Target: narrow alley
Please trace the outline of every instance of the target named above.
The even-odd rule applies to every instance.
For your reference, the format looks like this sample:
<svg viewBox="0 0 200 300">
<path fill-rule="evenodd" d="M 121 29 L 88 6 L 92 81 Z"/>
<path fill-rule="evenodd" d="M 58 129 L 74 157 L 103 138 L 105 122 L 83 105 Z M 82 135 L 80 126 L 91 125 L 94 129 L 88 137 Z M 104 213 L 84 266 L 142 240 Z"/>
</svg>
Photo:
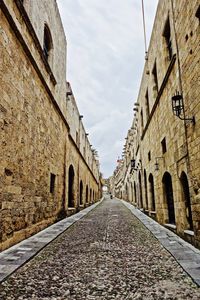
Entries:
<svg viewBox="0 0 200 300">
<path fill-rule="evenodd" d="M 143 300 L 164 299 L 178 300 L 185 299 L 200 300 L 200 293 L 197 286 L 169 253 L 152 234 L 131 212 L 119 199 L 112 199 L 108 197 L 85 216 L 72 225 L 31 260 L 19 269 L 0 285 L 0 300 L 7 300 L 59 300 L 74 299 L 78 300 L 91 299 L 99 300 L 114 299 L 139 299 Z"/>
</svg>

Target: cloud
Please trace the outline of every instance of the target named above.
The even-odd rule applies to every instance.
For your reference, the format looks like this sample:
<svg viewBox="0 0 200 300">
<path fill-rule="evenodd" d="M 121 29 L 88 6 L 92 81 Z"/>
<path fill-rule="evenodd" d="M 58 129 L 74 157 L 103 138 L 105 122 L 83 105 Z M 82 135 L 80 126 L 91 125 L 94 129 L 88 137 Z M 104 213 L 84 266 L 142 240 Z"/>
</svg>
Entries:
<svg viewBox="0 0 200 300">
<path fill-rule="evenodd" d="M 110 176 L 115 168 L 117 157 L 121 155 L 125 137 L 132 121 L 133 111 L 132 112 L 134 102 L 137 98 L 144 62 L 144 47 L 142 22 L 141 1 L 137 0 L 128 0 L 124 1 L 118 0 L 57 0 L 66 34 L 68 44 L 67 73 L 67 77 L 71 84 L 76 98 L 80 113 L 84 115 L 84 124 L 86 129 L 90 134 L 90 139 L 91 143 L 99 152 L 101 167 L 104 176 Z M 154 0 L 145 2 L 146 13 L 147 29 L 151 29 L 156 8 L 157 0 Z M 148 30 L 148 39 L 151 33 Z"/>
</svg>

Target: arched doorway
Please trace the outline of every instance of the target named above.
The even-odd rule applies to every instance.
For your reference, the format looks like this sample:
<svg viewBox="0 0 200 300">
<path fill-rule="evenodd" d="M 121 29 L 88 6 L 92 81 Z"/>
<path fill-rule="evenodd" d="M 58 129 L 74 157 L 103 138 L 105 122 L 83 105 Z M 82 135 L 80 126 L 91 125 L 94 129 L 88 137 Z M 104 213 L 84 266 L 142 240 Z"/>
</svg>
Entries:
<svg viewBox="0 0 200 300">
<path fill-rule="evenodd" d="M 143 208 L 143 204 L 142 193 L 142 183 L 141 178 L 141 174 L 139 171 L 139 201 L 140 199 L 139 207 Z"/>
<path fill-rule="evenodd" d="M 162 180 L 163 184 L 164 195 L 167 203 L 168 213 L 168 222 L 171 224 L 175 224 L 175 213 L 174 204 L 173 191 L 171 175 L 167 172 L 164 175 Z"/>
<path fill-rule="evenodd" d="M 137 198 L 136 187 L 136 183 L 134 181 L 134 201 L 135 205 L 137 202 Z"/>
<path fill-rule="evenodd" d="M 193 226 L 192 213 L 191 207 L 190 194 L 188 181 L 187 176 L 184 171 L 183 173 L 182 171 L 180 179 L 182 187 L 182 193 L 185 204 L 186 212 L 186 216 L 188 223 L 190 231 L 191 230 L 193 230 Z"/>
<path fill-rule="evenodd" d="M 88 185 L 86 185 L 86 203 L 88 203 Z"/>
<path fill-rule="evenodd" d="M 149 177 L 149 187 L 150 203 L 150 208 L 153 212 L 154 211 L 156 210 L 155 203 L 155 199 L 154 184 L 154 179 L 152 174 L 150 174 Z"/>
<path fill-rule="evenodd" d="M 146 207 L 145 207 L 147 211 L 148 209 L 148 200 L 147 185 L 147 181 L 146 170 L 144 170 L 144 181 L 145 193 L 145 197 Z"/>
<path fill-rule="evenodd" d="M 131 181 L 131 202 L 134 202 L 134 192 L 133 183 Z"/>
<path fill-rule="evenodd" d="M 79 197 L 80 205 L 84 204 L 83 203 L 83 183 L 81 179 L 80 183 L 79 194 L 80 192 Z"/>
<path fill-rule="evenodd" d="M 73 207 L 75 206 L 74 199 L 74 169 L 72 165 L 70 165 L 68 173 L 68 207 Z"/>
<path fill-rule="evenodd" d="M 125 191 L 125 200 L 129 200 L 128 197 L 129 199 L 128 190 L 128 186 L 126 182 Z"/>
</svg>

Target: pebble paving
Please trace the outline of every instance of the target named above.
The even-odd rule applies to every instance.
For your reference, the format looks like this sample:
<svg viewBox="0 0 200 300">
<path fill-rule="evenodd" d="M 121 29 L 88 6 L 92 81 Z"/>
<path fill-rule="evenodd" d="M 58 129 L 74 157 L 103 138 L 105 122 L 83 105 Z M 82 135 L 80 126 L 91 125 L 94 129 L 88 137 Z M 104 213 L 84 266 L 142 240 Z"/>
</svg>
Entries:
<svg viewBox="0 0 200 300">
<path fill-rule="evenodd" d="M 107 198 L 86 216 L 75 223 L 31 260 L 18 270 L 0 285 L 0 300 L 69 300 L 105 300 L 109 299 L 122 300 L 130 299 L 145 300 L 160 300 L 164 299 L 175 300 L 189 299 L 200 300 L 200 290 L 197 286 L 169 253 L 143 224 L 119 200 Z"/>
</svg>

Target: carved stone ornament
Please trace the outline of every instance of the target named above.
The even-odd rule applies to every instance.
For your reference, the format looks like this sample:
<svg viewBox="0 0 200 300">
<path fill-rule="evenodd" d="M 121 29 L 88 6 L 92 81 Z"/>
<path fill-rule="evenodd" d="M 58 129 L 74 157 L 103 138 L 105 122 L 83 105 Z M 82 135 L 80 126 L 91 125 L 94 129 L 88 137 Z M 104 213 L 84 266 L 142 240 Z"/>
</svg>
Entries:
<svg viewBox="0 0 200 300">
<path fill-rule="evenodd" d="M 194 191 L 196 195 L 200 195 L 200 184 L 197 179 L 198 178 L 194 177 L 192 179 L 192 183 Z"/>
</svg>

